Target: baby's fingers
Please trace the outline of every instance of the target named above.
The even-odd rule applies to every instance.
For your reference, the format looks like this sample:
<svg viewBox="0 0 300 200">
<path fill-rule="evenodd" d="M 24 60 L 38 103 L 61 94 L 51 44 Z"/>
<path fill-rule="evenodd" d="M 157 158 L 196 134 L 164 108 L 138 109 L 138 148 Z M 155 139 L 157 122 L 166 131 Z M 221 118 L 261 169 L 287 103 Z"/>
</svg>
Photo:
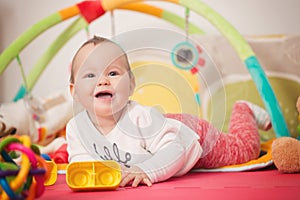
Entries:
<svg viewBox="0 0 300 200">
<path fill-rule="evenodd" d="M 125 187 L 125 186 L 130 184 L 131 182 L 132 187 L 136 187 L 140 184 L 142 183 L 148 186 L 152 186 L 152 182 L 147 178 L 143 176 L 141 176 L 134 174 L 128 174 L 124 176 L 120 184 L 121 187 Z"/>
<path fill-rule="evenodd" d="M 143 178 L 143 183 L 150 187 L 151 185 L 152 187 L 152 182 L 147 178 Z"/>
<path fill-rule="evenodd" d="M 133 174 L 126 174 L 122 179 L 120 185 L 122 187 L 124 187 L 130 183 L 134 178 L 135 177 L 131 175 Z"/>
<path fill-rule="evenodd" d="M 132 186 L 132 187 L 136 187 L 141 183 L 142 183 L 150 187 L 151 185 L 152 187 L 152 183 L 148 178 L 141 176 L 136 176 L 133 181 Z"/>
<path fill-rule="evenodd" d="M 135 177 L 132 183 L 132 187 L 136 187 L 142 182 L 143 178 L 140 176 L 135 176 Z"/>
</svg>

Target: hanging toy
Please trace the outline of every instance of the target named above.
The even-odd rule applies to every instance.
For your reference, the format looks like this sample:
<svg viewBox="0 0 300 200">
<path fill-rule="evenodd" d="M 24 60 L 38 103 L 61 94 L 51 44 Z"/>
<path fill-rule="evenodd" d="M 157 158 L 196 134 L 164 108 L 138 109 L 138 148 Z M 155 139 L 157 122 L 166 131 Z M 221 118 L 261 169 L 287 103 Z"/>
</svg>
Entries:
<svg viewBox="0 0 300 200">
<path fill-rule="evenodd" d="M 171 56 L 172 63 L 177 67 L 183 70 L 190 70 L 192 74 L 194 74 L 198 72 L 198 66 L 204 66 L 205 64 L 205 60 L 199 56 L 202 52 L 202 48 L 200 46 L 196 45 L 196 46 L 189 41 L 189 12 L 189 8 L 186 8 L 185 15 L 185 30 L 186 40 L 177 44 L 172 51 Z"/>
<path fill-rule="evenodd" d="M 186 8 L 185 17 L 185 28 L 186 40 L 177 44 L 173 49 L 171 53 L 171 60 L 174 66 L 175 66 L 180 69 L 189 71 L 193 74 L 197 74 L 198 70 L 199 72 L 198 66 L 199 66 L 203 67 L 205 64 L 205 60 L 199 56 L 202 52 L 202 48 L 200 46 L 192 44 L 188 39 L 189 37 L 189 26 L 188 28 L 189 20 L 188 22 L 189 14 L 189 8 Z M 199 106 L 201 104 L 199 92 L 199 87 L 195 85 L 194 89 L 195 94 L 195 98 Z"/>
<path fill-rule="evenodd" d="M 201 50 L 201 48 L 197 46 L 196 48 L 191 42 L 185 41 L 177 44 L 174 48 L 171 55 L 172 63 L 177 67 L 183 70 L 189 70 L 194 74 L 198 72 L 198 68 L 197 67 L 198 65 L 203 66 L 204 66 L 205 61 L 203 60 L 205 59 L 199 58 L 199 53 L 198 49 Z"/>
</svg>

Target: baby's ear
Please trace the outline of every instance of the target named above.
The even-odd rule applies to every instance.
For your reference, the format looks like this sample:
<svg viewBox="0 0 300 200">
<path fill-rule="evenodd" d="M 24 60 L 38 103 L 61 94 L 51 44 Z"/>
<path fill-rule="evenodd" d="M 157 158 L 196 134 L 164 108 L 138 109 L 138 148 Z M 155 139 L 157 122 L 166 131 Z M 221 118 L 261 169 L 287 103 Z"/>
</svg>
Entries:
<svg viewBox="0 0 300 200">
<path fill-rule="evenodd" d="M 70 83 L 69 86 L 70 93 L 74 100 L 77 100 L 77 95 L 75 90 L 75 86 L 74 83 Z"/>
<path fill-rule="evenodd" d="M 73 97 L 74 89 L 74 85 L 75 84 L 71 83 L 69 85 L 69 91 L 72 97 Z"/>
<path fill-rule="evenodd" d="M 130 94 L 131 96 L 134 92 L 136 86 L 135 79 L 134 77 L 131 77 L 130 84 Z"/>
</svg>

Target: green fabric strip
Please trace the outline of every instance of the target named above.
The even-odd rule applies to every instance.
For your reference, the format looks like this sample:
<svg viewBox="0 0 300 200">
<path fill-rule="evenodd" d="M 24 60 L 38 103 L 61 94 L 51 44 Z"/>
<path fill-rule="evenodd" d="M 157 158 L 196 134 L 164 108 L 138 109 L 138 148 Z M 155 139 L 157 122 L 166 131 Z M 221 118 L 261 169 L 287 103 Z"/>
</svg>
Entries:
<svg viewBox="0 0 300 200">
<path fill-rule="evenodd" d="M 48 48 L 45 52 L 40 58 L 34 66 L 29 73 L 26 78 L 28 86 L 28 90 L 27 92 L 31 90 L 34 86 L 38 79 L 49 63 L 69 39 L 71 38 L 77 33 L 81 30 L 88 26 L 87 22 L 82 18 L 81 17 L 76 20 L 60 34 L 57 38 Z M 22 89 L 23 86 L 22 86 L 14 99 L 18 99 L 22 98 L 24 93 Z"/>
<path fill-rule="evenodd" d="M 27 45 L 39 35 L 50 27 L 60 22 L 61 22 L 61 16 L 57 13 L 55 13 L 45 18 L 32 26 L 15 40 L 11 45 L 4 50 L 0 56 L 0 76 L 6 68 L 10 63 Z"/>
<path fill-rule="evenodd" d="M 276 136 L 276 137 L 289 136 L 290 136 L 290 134 L 285 120 L 277 99 L 273 91 L 265 73 L 264 72 L 255 56 L 253 56 L 247 59 L 246 59 L 245 63 L 252 78 L 260 95 L 269 114 L 271 119 L 273 129 L 274 129 Z"/>
</svg>

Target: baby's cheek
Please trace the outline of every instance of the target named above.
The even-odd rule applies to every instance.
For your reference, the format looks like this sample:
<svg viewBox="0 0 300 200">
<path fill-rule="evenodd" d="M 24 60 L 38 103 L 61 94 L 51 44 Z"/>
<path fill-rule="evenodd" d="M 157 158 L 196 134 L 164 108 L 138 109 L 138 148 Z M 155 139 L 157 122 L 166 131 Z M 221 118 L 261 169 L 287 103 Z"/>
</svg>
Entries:
<svg viewBox="0 0 300 200">
<path fill-rule="evenodd" d="M 83 81 L 78 81 L 76 85 L 76 89 L 79 91 L 81 91 L 94 90 L 96 86 L 96 81 L 94 80 L 87 80 Z"/>
<path fill-rule="evenodd" d="M 126 93 L 128 95 L 131 89 L 130 82 L 131 81 L 127 78 L 124 78 L 120 80 L 118 84 L 120 89 Z"/>
</svg>

